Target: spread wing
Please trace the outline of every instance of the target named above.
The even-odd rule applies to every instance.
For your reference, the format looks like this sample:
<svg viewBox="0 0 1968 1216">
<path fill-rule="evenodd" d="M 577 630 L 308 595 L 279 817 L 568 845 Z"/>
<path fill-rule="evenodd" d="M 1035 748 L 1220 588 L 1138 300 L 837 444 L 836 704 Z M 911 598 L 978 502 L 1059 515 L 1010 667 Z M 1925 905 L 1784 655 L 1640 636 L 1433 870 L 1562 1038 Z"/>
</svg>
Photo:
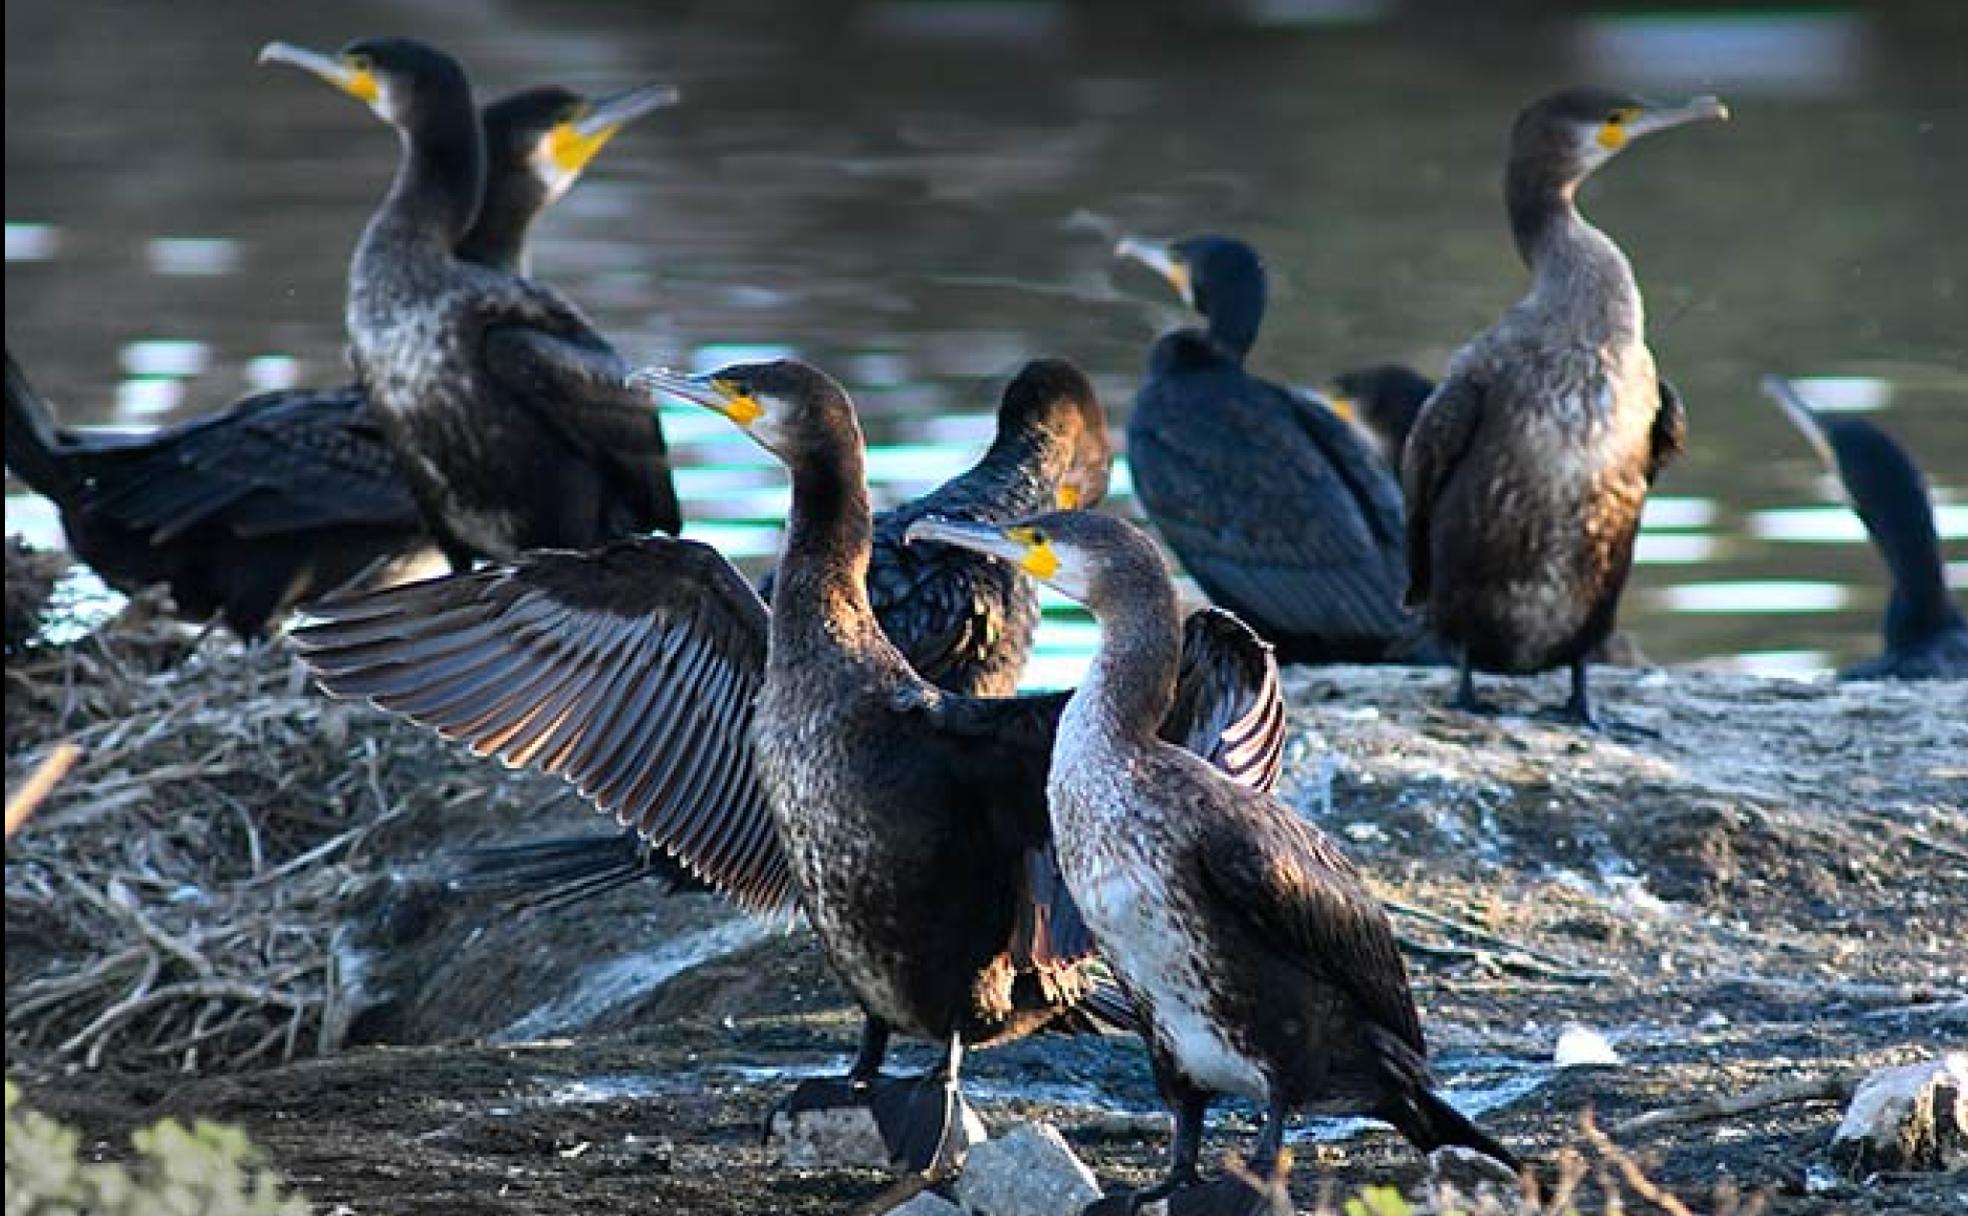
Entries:
<svg viewBox="0 0 1968 1216">
<path fill-rule="evenodd" d="M 630 367 L 572 306 L 544 288 L 521 281 L 517 295 L 502 295 L 485 306 L 499 310 L 487 318 L 482 339 L 485 367 L 513 399 L 529 409 L 552 433 L 601 473 L 631 506 L 633 530 L 677 532 L 682 520 L 670 474 L 666 446 L 656 413 L 647 400 L 624 383 Z"/>
<path fill-rule="evenodd" d="M 1427 601 L 1431 579 L 1429 534 L 1434 508 L 1447 482 L 1466 453 L 1481 420 L 1483 405 L 1482 389 L 1466 375 L 1453 374 L 1436 388 L 1416 420 L 1403 453 L 1403 486 L 1406 510 L 1407 553 L 1409 576 L 1406 600 L 1411 605 Z"/>
<path fill-rule="evenodd" d="M 1678 392 L 1668 380 L 1662 378 L 1658 379 L 1659 392 L 1659 405 L 1651 432 L 1651 445 L 1646 477 L 1650 485 L 1666 467 L 1686 450 L 1688 425 L 1685 407 Z"/>
<path fill-rule="evenodd" d="M 1206 882 L 1219 904 L 1243 917 L 1282 956 L 1352 995 L 1364 1016 L 1420 1052 L 1424 1042 L 1402 959 L 1383 909 L 1334 842 L 1279 804 L 1272 802 L 1254 814 L 1208 816 L 1196 852 Z"/>
<path fill-rule="evenodd" d="M 1341 640 L 1386 637 L 1402 630 L 1402 511 L 1399 486 L 1353 429 L 1324 405 L 1261 381 L 1220 379 L 1222 393 L 1207 411 L 1183 383 L 1152 384 L 1143 391 L 1128 433 L 1130 459 L 1143 505 L 1186 569 L 1216 602 L 1237 611 L 1267 633 Z"/>
<path fill-rule="evenodd" d="M 767 610 L 734 569 L 713 549 L 695 542 L 653 537 L 616 543 L 588 553 L 541 552 L 525 561 L 327 602 L 313 612 L 319 621 L 294 633 L 303 657 L 329 693 L 362 698 L 469 744 L 475 753 L 560 775 L 694 875 L 756 912 L 790 911 L 791 878 L 762 789 L 752 769 L 748 736 L 766 656 Z"/>
</svg>

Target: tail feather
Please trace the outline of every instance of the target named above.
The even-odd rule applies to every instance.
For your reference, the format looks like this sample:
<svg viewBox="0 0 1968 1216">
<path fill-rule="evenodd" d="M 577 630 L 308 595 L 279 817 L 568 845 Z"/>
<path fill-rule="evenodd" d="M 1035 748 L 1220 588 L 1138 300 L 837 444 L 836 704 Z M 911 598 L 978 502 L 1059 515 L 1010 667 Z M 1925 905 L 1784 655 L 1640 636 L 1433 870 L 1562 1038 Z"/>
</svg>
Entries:
<svg viewBox="0 0 1968 1216">
<path fill-rule="evenodd" d="M 451 856 L 447 879 L 454 889 L 491 895 L 512 913 L 577 904 L 646 878 L 662 880 L 666 894 L 699 892 L 711 889 L 662 851 L 647 848 L 633 832 L 546 839 L 458 852 Z"/>
<path fill-rule="evenodd" d="M 1524 1166 L 1513 1153 L 1447 1102 L 1436 1090 L 1424 1053 L 1392 1032 L 1376 1026 L 1368 1028 L 1368 1037 L 1379 1057 L 1388 1095 L 1380 1114 L 1425 1155 L 1450 1144 L 1481 1152 L 1519 1173 Z"/>
<path fill-rule="evenodd" d="M 1524 1166 L 1517 1156 L 1452 1106 L 1432 1089 L 1423 1087 L 1410 1091 L 1403 1102 L 1405 1118 L 1395 1120 L 1397 1128 L 1425 1154 L 1450 1144 L 1471 1149 L 1497 1160 L 1514 1172 L 1521 1172 Z"/>
<path fill-rule="evenodd" d="M 8 350 L 5 368 L 5 459 L 7 467 L 38 492 L 68 511 L 77 500 L 79 486 L 63 458 L 64 441 L 50 405 L 36 392 Z"/>
</svg>

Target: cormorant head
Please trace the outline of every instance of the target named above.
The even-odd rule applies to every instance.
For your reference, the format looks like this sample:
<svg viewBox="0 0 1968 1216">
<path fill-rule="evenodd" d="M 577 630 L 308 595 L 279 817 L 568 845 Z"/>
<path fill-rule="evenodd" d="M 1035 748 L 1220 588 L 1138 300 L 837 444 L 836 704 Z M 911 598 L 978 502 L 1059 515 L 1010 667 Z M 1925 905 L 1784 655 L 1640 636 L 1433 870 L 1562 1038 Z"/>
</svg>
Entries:
<svg viewBox="0 0 1968 1216">
<path fill-rule="evenodd" d="M 732 421 L 756 442 L 792 468 L 815 455 L 834 451 L 850 439 L 856 446 L 862 441 L 851 400 L 842 385 L 816 367 L 798 360 L 784 359 L 777 361 L 731 365 L 707 374 L 689 375 L 658 368 L 640 369 L 629 376 L 629 385 L 649 395 L 668 394 L 714 410 Z"/>
<path fill-rule="evenodd" d="M 1001 437 L 1042 429 L 1064 440 L 1071 461 L 1058 475 L 1056 502 L 1060 508 L 1090 507 L 1102 501 L 1108 492 L 1112 452 L 1105 415 L 1090 381 L 1071 360 L 1046 357 L 1028 362 L 1005 388 L 998 413 L 997 431 Z"/>
<path fill-rule="evenodd" d="M 1142 529 L 1116 517 L 1085 511 L 1059 511 L 1004 525 L 933 518 L 914 521 L 905 533 L 905 541 L 931 540 L 955 545 L 1004 559 L 1031 576 L 1099 613 L 1105 605 L 1135 603 L 1157 593 L 1174 601 L 1172 577 L 1158 548 Z"/>
<path fill-rule="evenodd" d="M 366 104 L 382 118 L 403 130 L 415 130 L 432 121 L 441 121 L 462 99 L 467 110 L 470 105 L 470 85 L 462 66 L 448 54 L 410 38 L 365 38 L 349 44 L 333 57 L 281 42 L 268 43 L 259 53 L 259 63 L 284 62 L 310 72 Z"/>
<path fill-rule="evenodd" d="M 1422 407 L 1435 388 L 1433 382 L 1405 365 L 1388 364 L 1350 371 L 1335 377 L 1326 390 L 1326 399 L 1334 409 L 1363 435 L 1390 466 L 1398 470 L 1405 442 Z"/>
<path fill-rule="evenodd" d="M 522 166 L 543 192 L 539 206 L 556 201 L 621 127 L 648 112 L 677 103 L 678 91 L 669 85 L 648 85 L 592 101 L 573 91 L 555 86 L 536 87 L 512 94 L 485 106 L 482 116 L 490 168 L 488 182 Z"/>
<path fill-rule="evenodd" d="M 1635 140 L 1649 134 L 1698 121 L 1728 119 L 1729 109 L 1712 94 L 1673 104 L 1654 103 L 1627 93 L 1584 87 L 1563 90 L 1533 102 L 1520 112 L 1512 133 L 1510 147 L 1511 175 L 1528 174 L 1557 188 L 1573 187 Z"/>
<path fill-rule="evenodd" d="M 1211 336 L 1241 357 L 1253 347 L 1265 308 L 1268 283 L 1262 260 L 1253 248 L 1237 238 L 1205 233 L 1168 243 L 1137 237 L 1124 237 L 1115 248 L 1116 256 L 1138 260 L 1160 273 L 1174 288 L 1185 303 L 1206 319 Z"/>
</svg>

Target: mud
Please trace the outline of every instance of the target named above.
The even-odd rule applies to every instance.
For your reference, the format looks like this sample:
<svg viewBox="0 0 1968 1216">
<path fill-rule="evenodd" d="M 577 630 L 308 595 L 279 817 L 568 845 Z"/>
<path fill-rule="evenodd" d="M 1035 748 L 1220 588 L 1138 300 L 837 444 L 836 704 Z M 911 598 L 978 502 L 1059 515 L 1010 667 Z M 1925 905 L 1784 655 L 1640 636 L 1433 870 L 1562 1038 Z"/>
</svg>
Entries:
<svg viewBox="0 0 1968 1216">
<path fill-rule="evenodd" d="M 1455 1097 L 1546 1173 L 1587 1109 L 1608 1129 L 1637 1114 L 1776 1082 L 1909 1061 L 1968 1039 L 1968 686 L 1774 682 L 1693 670 L 1596 673 L 1609 730 L 1595 735 L 1527 715 L 1564 697 L 1558 679 L 1498 684 L 1505 716 L 1484 719 L 1440 709 L 1446 677 L 1432 672 L 1342 668 L 1287 674 L 1295 732 L 1282 793 L 1343 841 L 1394 907 L 1440 1073 Z M 370 851 L 375 869 L 352 894 L 337 957 L 361 973 L 366 998 L 338 1055 L 224 1077 L 49 1072 L 11 1052 L 8 1066 L 42 1108 L 76 1122 L 99 1152 L 116 1153 L 131 1127 L 165 1113 L 238 1120 L 325 1212 L 824 1213 L 876 1210 L 895 1180 L 858 1170 L 794 1171 L 769 1166 L 757 1141 L 761 1117 L 794 1078 L 844 1067 L 857 1021 L 804 931 L 743 922 L 713 898 L 628 889 L 579 907 L 512 916 L 449 892 L 433 859 L 465 842 L 604 828 L 548 780 L 508 777 L 462 756 L 434 781 L 498 786 L 497 816 L 458 798 L 405 815 Z M 1818 1100 L 1617 1137 L 1662 1183 L 1707 1212 L 1717 1182 L 1768 1193 L 1773 1213 L 1942 1212 L 1968 1204 L 1968 1178 L 1833 1179 L 1822 1165 L 1839 1104 Z M 1159 1171 L 1167 1135 L 1140 1050 L 1126 1039 L 1050 1038 L 972 1055 L 967 1088 L 989 1124 L 1050 1119 L 1109 1185 L 1141 1185 Z M 1301 1129 L 1293 1196 L 1309 1208 L 1328 1186 L 1416 1182 L 1423 1162 L 1386 1129 L 1315 1122 Z M 1621 1062 L 1562 1070 L 1552 1062 L 1559 1033 L 1573 1023 L 1603 1032 Z M 1213 1122 L 1205 1161 L 1249 1144 L 1253 1111 L 1228 1104 Z M 353 729 L 388 743 L 408 729 L 359 713 Z"/>
</svg>

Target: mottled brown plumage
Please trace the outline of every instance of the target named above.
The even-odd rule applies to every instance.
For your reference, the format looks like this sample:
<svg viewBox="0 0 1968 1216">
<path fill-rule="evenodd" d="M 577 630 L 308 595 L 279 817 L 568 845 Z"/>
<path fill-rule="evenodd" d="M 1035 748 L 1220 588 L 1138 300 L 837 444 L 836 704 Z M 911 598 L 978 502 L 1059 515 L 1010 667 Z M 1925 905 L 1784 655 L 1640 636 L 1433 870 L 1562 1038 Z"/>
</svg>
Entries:
<svg viewBox="0 0 1968 1216">
<path fill-rule="evenodd" d="M 1144 1199 L 1198 1184 L 1196 1161 L 1205 1109 L 1214 1094 L 1239 1094 L 1268 1109 L 1252 1168 L 1262 1176 L 1277 1158 L 1287 1117 L 1299 1109 L 1371 1114 L 1386 1119 L 1425 1152 L 1446 1143 L 1466 1145 L 1514 1164 L 1509 1153 L 1445 1103 L 1433 1090 L 1422 1031 L 1391 927 L 1375 898 L 1338 846 L 1267 792 L 1237 785 L 1191 754 L 1159 741 L 1154 728 L 1171 703 L 1178 669 L 1177 599 L 1169 573 L 1148 537 L 1123 521 L 1085 513 L 1058 513 L 1009 528 L 952 527 L 945 536 L 1009 559 L 1091 608 L 1101 627 L 1101 647 L 1060 721 L 1048 786 L 1053 832 L 1066 881 L 1105 957 L 1141 1013 L 1159 1088 L 1177 1117 L 1173 1167 L 1167 1181 Z"/>
<path fill-rule="evenodd" d="M 1513 235 L 1533 275 L 1531 291 L 1496 324 L 1458 351 L 1409 435 L 1403 460 L 1410 603 L 1425 604 L 1430 627 L 1462 660 L 1456 705 L 1477 709 L 1471 669 L 1526 674 L 1569 663 L 1574 677 L 1569 713 L 1590 722 L 1585 657 L 1610 634 L 1630 566 L 1644 498 L 1655 477 L 1685 444 L 1685 414 L 1678 399 L 1658 376 L 1645 341 L 1644 308 L 1630 265 L 1615 243 L 1580 216 L 1573 196 L 1586 176 L 1634 137 L 1727 112 L 1710 97 L 1667 108 L 1595 90 L 1571 90 L 1537 101 L 1522 113 L 1513 132 L 1504 189 Z"/>
</svg>

